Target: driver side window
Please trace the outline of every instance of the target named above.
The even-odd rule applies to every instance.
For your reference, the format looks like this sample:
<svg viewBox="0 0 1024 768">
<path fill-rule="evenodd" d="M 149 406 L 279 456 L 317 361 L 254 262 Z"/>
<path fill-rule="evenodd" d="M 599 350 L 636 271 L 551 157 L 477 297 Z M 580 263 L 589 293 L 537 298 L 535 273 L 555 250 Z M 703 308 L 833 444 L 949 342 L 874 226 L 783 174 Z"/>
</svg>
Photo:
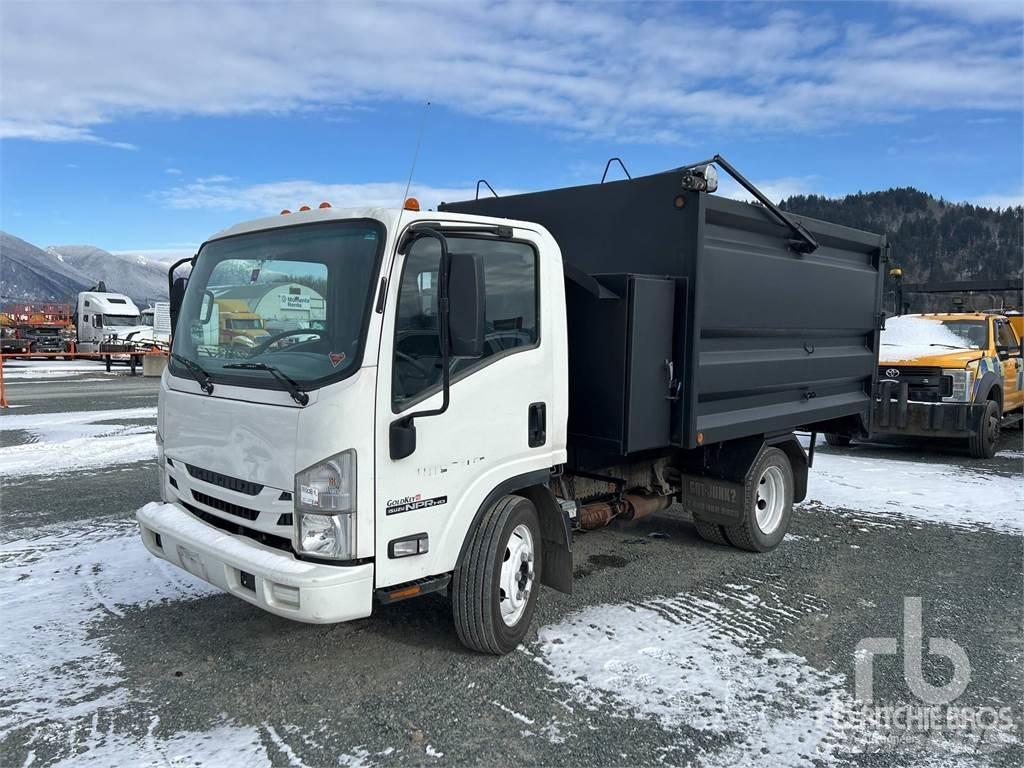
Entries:
<svg viewBox="0 0 1024 768">
<path fill-rule="evenodd" d="M 466 237 L 448 237 L 449 251 L 455 253 L 474 253 L 480 256 L 484 268 L 485 296 L 485 336 L 484 353 L 480 359 L 456 358 L 451 361 L 451 375 L 453 379 L 487 364 L 500 356 L 536 346 L 539 341 L 537 255 L 533 247 L 526 243 Z M 421 238 L 413 244 L 406 259 L 399 288 L 394 357 L 392 399 L 395 411 L 399 411 L 426 392 L 440 387 L 442 370 L 437 307 L 438 274 L 440 263 L 440 245 L 434 238 Z"/>
</svg>

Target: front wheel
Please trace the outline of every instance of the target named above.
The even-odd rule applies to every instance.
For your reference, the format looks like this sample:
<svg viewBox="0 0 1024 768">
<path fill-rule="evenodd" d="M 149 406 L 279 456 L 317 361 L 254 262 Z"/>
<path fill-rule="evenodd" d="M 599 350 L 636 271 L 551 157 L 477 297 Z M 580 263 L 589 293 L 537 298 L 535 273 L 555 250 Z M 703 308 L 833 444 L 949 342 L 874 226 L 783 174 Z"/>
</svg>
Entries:
<svg viewBox="0 0 1024 768">
<path fill-rule="evenodd" d="M 977 428 L 968 440 L 971 457 L 985 459 L 994 457 L 1000 431 L 1001 412 L 998 403 L 993 400 L 987 400 L 984 412 Z"/>
<path fill-rule="evenodd" d="M 509 653 L 519 645 L 527 634 L 536 608 L 541 568 L 540 530 L 537 512 L 532 502 L 523 497 L 508 495 L 498 500 L 484 515 L 472 536 L 467 551 L 454 572 L 452 587 L 453 614 L 457 633 L 462 643 L 473 650 L 499 655 Z"/>
</svg>

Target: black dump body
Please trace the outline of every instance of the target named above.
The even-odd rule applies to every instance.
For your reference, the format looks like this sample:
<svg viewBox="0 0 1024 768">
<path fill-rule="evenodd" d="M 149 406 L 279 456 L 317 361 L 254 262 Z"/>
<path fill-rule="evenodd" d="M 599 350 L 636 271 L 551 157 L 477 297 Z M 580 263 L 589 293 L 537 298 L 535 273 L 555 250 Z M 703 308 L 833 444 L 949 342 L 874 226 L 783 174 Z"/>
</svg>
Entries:
<svg viewBox="0 0 1024 768">
<path fill-rule="evenodd" d="M 672 448 L 695 448 L 738 438 L 812 428 L 851 434 L 869 431 L 876 369 L 885 237 L 794 215 L 821 245 L 811 254 L 801 254 L 789 246 L 793 233 L 760 206 L 684 189 L 680 170 L 635 179 L 498 198 L 443 204 L 441 210 L 537 222 L 549 230 L 560 245 L 565 268 L 570 359 L 570 462 L 578 467 L 608 466 L 618 458 Z"/>
</svg>

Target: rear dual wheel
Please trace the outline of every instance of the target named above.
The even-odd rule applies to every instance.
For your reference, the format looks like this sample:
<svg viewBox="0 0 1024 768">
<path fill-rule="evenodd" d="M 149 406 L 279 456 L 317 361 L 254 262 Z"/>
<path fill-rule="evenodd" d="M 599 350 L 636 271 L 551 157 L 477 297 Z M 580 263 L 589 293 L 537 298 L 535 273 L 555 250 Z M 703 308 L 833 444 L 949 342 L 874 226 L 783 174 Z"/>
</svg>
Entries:
<svg viewBox="0 0 1024 768">
<path fill-rule="evenodd" d="M 794 492 L 794 479 L 791 464 L 785 452 L 777 448 L 768 448 L 763 452 L 750 473 L 751 480 L 744 488 L 744 510 L 741 520 L 729 525 L 721 525 L 694 518 L 699 535 L 707 541 L 720 544 L 728 544 L 741 549 L 758 552 L 767 552 L 778 546 L 788 530 L 791 518 Z"/>
</svg>

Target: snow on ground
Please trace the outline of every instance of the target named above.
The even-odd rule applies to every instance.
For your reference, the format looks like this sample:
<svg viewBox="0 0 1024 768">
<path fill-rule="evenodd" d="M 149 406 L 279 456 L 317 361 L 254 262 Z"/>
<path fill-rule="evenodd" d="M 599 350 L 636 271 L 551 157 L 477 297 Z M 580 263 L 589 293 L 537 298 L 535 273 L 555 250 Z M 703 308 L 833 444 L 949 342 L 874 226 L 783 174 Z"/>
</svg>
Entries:
<svg viewBox="0 0 1024 768">
<path fill-rule="evenodd" d="M 689 754 L 707 740 L 693 738 L 692 728 L 712 737 L 722 749 L 702 756 L 708 765 L 810 765 L 812 760 L 827 761 L 834 757 L 839 745 L 828 715 L 843 697 L 844 677 L 814 669 L 804 658 L 768 646 L 765 636 L 823 608 L 814 596 L 770 591 L 770 599 L 759 598 L 748 585 L 728 584 L 719 592 L 679 595 L 636 603 L 593 606 L 540 630 L 537 643 L 538 659 L 554 680 L 568 686 L 579 701 L 590 707 L 607 706 L 638 719 L 653 719 L 671 735 L 679 752 Z"/>
<path fill-rule="evenodd" d="M 1024 530 L 1024 484 L 1020 475 L 1003 476 L 952 465 L 880 458 L 876 456 L 859 456 L 854 452 L 839 454 L 817 452 L 809 476 L 807 501 L 820 503 L 826 506 L 875 513 L 896 518 L 913 518 L 964 528 L 982 528 L 1018 534 Z"/>
<path fill-rule="evenodd" d="M 937 320 L 908 315 L 898 317 L 886 318 L 886 329 L 881 333 L 881 345 L 879 355 L 879 362 L 908 360 L 921 357 L 949 352 L 950 348 L 977 349 L 966 338 L 955 333 Z"/>
<path fill-rule="evenodd" d="M 122 520 L 73 529 L 33 539 L 23 539 L 0 546 L 0 603 L 4 606 L 0 634 L 0 737 L 13 729 L 53 721 L 66 721 L 89 717 L 104 709 L 125 705 L 129 693 L 121 687 L 120 662 L 90 631 L 93 625 L 106 616 L 121 617 L 124 607 L 152 605 L 166 600 L 190 599 L 214 593 L 215 589 L 162 560 L 153 557 L 143 548 L 135 521 Z"/>
<path fill-rule="evenodd" d="M 3 444 L 0 448 L 0 477 L 52 474 L 91 469 L 152 459 L 156 457 L 155 425 L 127 424 L 123 422 L 156 418 L 156 407 L 130 409 L 18 415 L 5 415 L 0 422 L 0 432 L 24 431 L 30 436 L 30 442 L 15 445 Z"/>
<path fill-rule="evenodd" d="M 105 369 L 105 362 L 85 360 L 60 361 L 50 359 L 46 360 L 25 360 L 13 361 L 5 360 L 3 366 L 3 373 L 5 381 L 18 380 L 37 380 L 51 378 L 68 377 L 84 374 L 120 375 L 121 371 L 113 370 L 108 374 Z"/>
</svg>

